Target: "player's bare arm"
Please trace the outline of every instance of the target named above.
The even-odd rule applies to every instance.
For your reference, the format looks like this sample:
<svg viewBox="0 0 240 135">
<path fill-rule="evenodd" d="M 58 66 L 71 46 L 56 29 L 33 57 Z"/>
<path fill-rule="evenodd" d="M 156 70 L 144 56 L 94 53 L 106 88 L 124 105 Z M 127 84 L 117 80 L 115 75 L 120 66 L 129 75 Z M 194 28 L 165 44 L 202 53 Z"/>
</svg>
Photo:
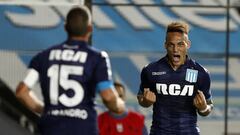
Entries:
<svg viewBox="0 0 240 135">
<path fill-rule="evenodd" d="M 212 100 L 208 101 L 206 101 L 205 97 L 202 91 L 198 90 L 198 91 L 194 99 L 194 104 L 197 109 L 198 109 L 198 113 L 202 116 L 206 116 L 209 115 L 212 110 L 213 106 Z"/>
<path fill-rule="evenodd" d="M 32 98 L 30 94 L 30 91 L 27 85 L 25 85 L 22 81 L 17 87 L 16 92 L 16 96 L 23 104 L 29 108 L 30 108 L 30 110 L 36 113 L 42 113 L 43 111 L 43 105 L 41 104 L 37 101 Z"/>
<path fill-rule="evenodd" d="M 151 92 L 149 88 L 144 88 L 144 93 L 141 95 L 139 95 L 137 96 L 139 104 L 144 107 L 149 107 L 154 103 L 156 102 L 156 96 L 152 91 Z"/>
<path fill-rule="evenodd" d="M 116 91 L 115 91 L 111 89 L 109 89 L 101 91 L 100 95 L 102 98 L 103 102 L 109 110 L 116 113 L 123 112 L 125 108 L 125 102 L 117 95 Z"/>
</svg>

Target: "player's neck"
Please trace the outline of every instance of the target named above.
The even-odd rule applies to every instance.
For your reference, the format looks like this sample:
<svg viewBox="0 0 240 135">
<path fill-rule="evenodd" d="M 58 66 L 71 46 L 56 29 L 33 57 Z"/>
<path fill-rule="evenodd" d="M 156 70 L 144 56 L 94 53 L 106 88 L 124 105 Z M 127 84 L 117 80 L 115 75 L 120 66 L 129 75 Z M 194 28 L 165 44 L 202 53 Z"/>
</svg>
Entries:
<svg viewBox="0 0 240 135">
<path fill-rule="evenodd" d="M 82 41 L 88 42 L 89 38 L 86 36 L 81 36 L 83 37 L 77 36 L 73 37 L 69 37 L 69 39 L 73 40 Z"/>
<path fill-rule="evenodd" d="M 175 66 L 172 64 L 170 64 L 173 70 L 175 71 L 181 66 Z"/>
<path fill-rule="evenodd" d="M 124 111 L 118 113 L 112 112 L 110 112 L 111 115 L 115 117 L 125 117 L 123 116 L 127 115 L 128 111 L 127 109 L 124 109 Z"/>
<path fill-rule="evenodd" d="M 185 58 L 184 62 L 178 65 L 174 65 L 169 59 L 168 62 L 174 71 L 175 71 L 181 67 L 183 64 L 184 66 L 184 64 L 186 60 Z"/>
</svg>

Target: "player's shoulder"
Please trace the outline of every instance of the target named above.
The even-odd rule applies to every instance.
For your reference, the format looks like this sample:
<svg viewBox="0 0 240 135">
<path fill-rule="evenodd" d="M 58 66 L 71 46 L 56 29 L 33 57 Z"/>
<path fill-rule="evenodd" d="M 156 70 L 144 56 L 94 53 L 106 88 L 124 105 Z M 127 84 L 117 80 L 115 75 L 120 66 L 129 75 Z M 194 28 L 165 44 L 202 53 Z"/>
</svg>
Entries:
<svg viewBox="0 0 240 135">
<path fill-rule="evenodd" d="M 86 44 L 84 47 L 78 48 L 79 50 L 83 50 L 87 52 L 89 55 L 96 56 L 101 56 L 108 57 L 108 56 L 107 52 L 101 50 Z M 52 50 L 56 50 L 60 49 L 58 50 L 66 49 L 66 42 L 66 41 L 59 44 L 54 45 L 42 51 L 41 54 L 45 54 L 51 52 Z"/>
<path fill-rule="evenodd" d="M 98 119 L 101 120 L 99 119 L 104 119 L 109 116 L 109 112 L 108 111 L 104 111 L 106 112 L 103 112 L 98 115 Z"/>
<path fill-rule="evenodd" d="M 87 52 L 89 56 L 96 58 L 101 58 L 99 57 L 108 58 L 109 57 L 107 52 L 96 48 L 92 46 L 88 45 L 87 45 L 84 50 L 85 51 Z"/>
<path fill-rule="evenodd" d="M 44 55 L 50 52 L 51 52 L 51 50 L 61 49 L 62 44 L 54 44 L 56 45 L 52 45 L 52 46 L 45 49 L 40 52 L 39 51 L 39 55 Z"/>
<path fill-rule="evenodd" d="M 154 68 L 164 67 L 162 66 L 166 64 L 166 58 L 164 57 L 158 60 L 153 61 L 148 64 L 147 64 L 142 68 L 147 69 L 156 69 Z"/>
<path fill-rule="evenodd" d="M 194 69 L 198 70 L 200 72 L 204 73 L 209 74 L 209 71 L 206 69 L 208 68 L 206 68 L 195 60 L 194 59 L 189 59 L 190 65 L 190 66 L 194 67 Z"/>
<path fill-rule="evenodd" d="M 104 112 L 102 112 L 98 115 L 101 116 L 106 115 L 110 112 L 106 111 Z"/>
<path fill-rule="evenodd" d="M 128 111 L 129 115 L 131 115 L 140 119 L 144 119 L 144 115 L 138 112 L 131 110 Z"/>
<path fill-rule="evenodd" d="M 94 47 L 88 46 L 90 47 L 88 47 L 90 52 L 98 56 L 105 57 L 109 57 L 108 53 L 105 51 L 98 49 Z"/>
</svg>

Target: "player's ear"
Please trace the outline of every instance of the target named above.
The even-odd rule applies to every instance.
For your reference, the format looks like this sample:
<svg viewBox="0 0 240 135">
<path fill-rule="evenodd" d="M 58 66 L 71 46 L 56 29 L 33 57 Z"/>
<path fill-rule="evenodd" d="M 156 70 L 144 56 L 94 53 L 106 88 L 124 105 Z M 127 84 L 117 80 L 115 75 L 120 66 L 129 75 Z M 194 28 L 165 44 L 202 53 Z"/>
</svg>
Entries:
<svg viewBox="0 0 240 135">
<path fill-rule="evenodd" d="M 165 40 L 164 45 L 165 49 L 167 49 L 167 44 Z"/>
<path fill-rule="evenodd" d="M 64 25 L 64 28 L 67 33 L 68 31 L 68 26 L 66 22 Z"/>
<path fill-rule="evenodd" d="M 89 33 L 92 33 L 93 29 L 92 25 L 88 25 L 87 30 Z"/>
</svg>

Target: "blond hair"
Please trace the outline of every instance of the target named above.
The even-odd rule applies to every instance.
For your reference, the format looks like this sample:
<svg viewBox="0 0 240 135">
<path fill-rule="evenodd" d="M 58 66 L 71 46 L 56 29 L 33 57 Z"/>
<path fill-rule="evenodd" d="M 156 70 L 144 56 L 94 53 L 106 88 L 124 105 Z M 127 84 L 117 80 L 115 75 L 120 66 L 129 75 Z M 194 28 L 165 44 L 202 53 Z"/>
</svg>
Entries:
<svg viewBox="0 0 240 135">
<path fill-rule="evenodd" d="M 174 22 L 170 23 L 167 27 L 167 33 L 170 32 L 180 32 L 186 34 L 190 33 L 189 32 L 189 25 L 187 23 L 183 22 Z"/>
</svg>

